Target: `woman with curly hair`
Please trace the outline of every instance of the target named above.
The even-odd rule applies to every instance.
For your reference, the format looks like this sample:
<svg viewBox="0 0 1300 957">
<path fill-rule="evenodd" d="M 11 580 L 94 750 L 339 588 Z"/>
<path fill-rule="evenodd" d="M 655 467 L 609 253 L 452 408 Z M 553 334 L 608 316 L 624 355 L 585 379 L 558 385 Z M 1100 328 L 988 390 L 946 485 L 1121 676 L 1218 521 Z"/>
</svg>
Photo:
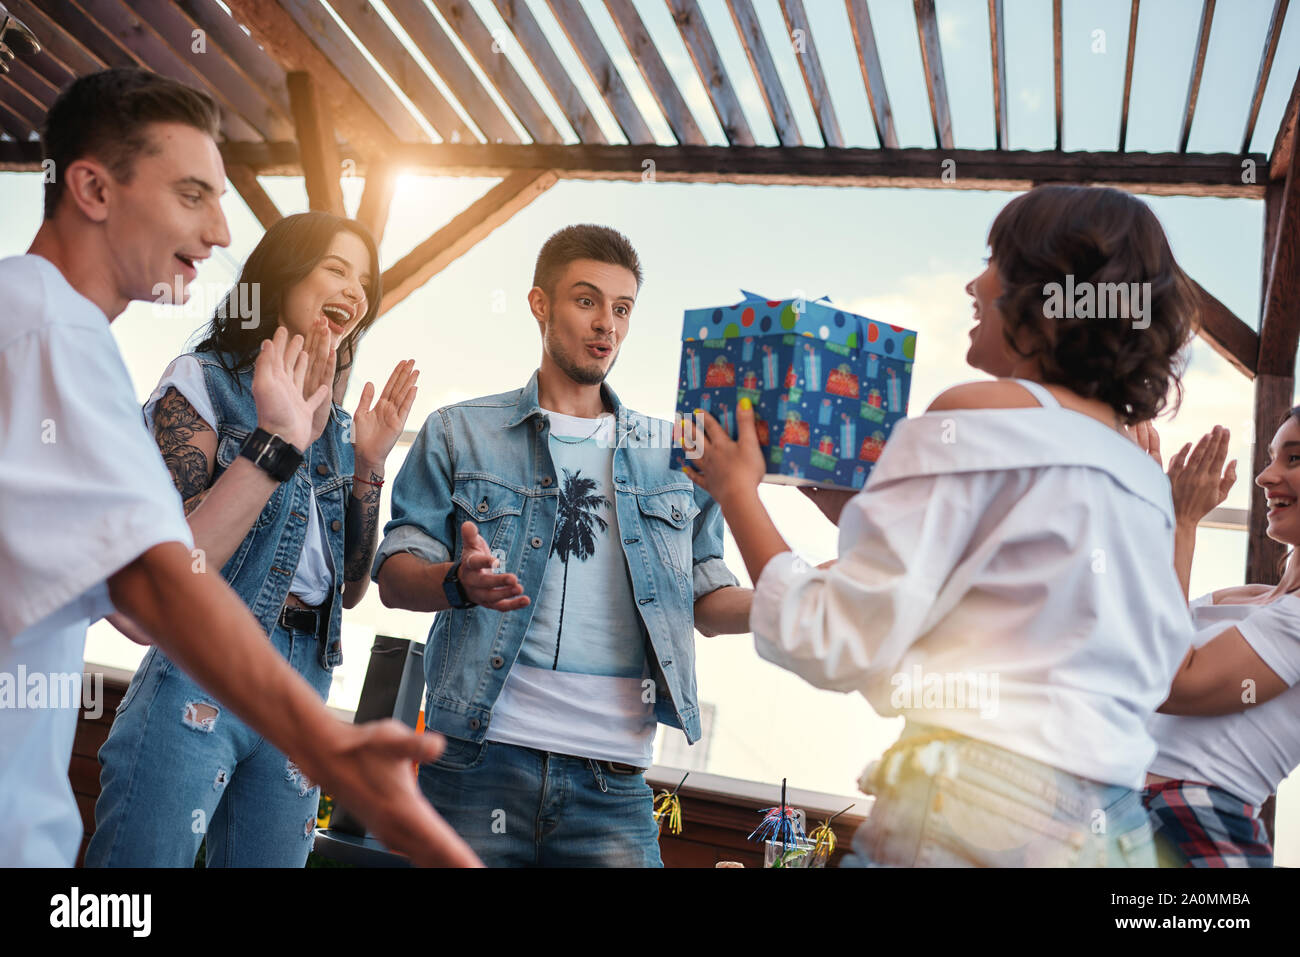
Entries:
<svg viewBox="0 0 1300 957">
<path fill-rule="evenodd" d="M 906 717 L 903 735 L 859 781 L 876 799 L 845 863 L 905 866 L 1153 866 L 1157 860 L 1141 795 L 1145 772 L 1157 749 L 1145 723 L 1164 699 L 1191 640 L 1191 620 L 1173 568 L 1174 521 L 1169 486 L 1163 473 L 1132 439 L 1128 428 L 1157 414 L 1179 382 L 1180 352 L 1193 331 L 1194 299 L 1157 220 L 1146 204 L 1116 189 L 1045 185 L 1014 199 L 992 223 L 989 266 L 966 287 L 975 304 L 967 362 L 995 379 L 950 387 L 922 415 L 899 422 L 862 493 L 812 491 L 811 498 L 840 527 L 839 558 L 815 569 L 791 553 L 756 494 L 765 470 L 751 410 L 742 405 L 735 442 L 705 413 L 681 427 L 698 454 L 688 474 L 718 500 L 756 587 L 750 622 L 759 654 L 820 687 L 863 694 L 881 715 Z M 1093 308 L 1055 310 L 1060 288 L 1093 296 Z"/>
</svg>

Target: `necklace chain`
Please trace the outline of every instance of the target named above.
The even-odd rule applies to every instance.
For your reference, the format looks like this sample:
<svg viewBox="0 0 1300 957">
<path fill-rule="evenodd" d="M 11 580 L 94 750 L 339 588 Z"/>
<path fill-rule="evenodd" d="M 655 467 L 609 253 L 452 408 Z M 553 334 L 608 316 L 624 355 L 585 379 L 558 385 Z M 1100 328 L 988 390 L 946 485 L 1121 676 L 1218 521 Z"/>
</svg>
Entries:
<svg viewBox="0 0 1300 957">
<path fill-rule="evenodd" d="M 561 443 L 573 445 L 580 444 L 595 436 L 605 424 L 606 414 L 599 417 L 595 428 L 589 435 L 576 439 L 568 439 L 562 438 L 552 432 L 550 438 Z"/>
</svg>

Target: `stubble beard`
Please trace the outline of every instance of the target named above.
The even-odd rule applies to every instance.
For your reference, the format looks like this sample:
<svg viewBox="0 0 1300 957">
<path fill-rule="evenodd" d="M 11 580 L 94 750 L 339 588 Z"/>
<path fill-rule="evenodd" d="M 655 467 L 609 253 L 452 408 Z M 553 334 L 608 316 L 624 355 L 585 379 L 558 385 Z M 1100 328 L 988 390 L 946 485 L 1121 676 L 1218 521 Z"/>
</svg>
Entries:
<svg viewBox="0 0 1300 957">
<path fill-rule="evenodd" d="M 608 368 L 603 370 L 598 366 L 583 366 L 568 354 L 559 338 L 552 331 L 552 327 L 548 325 L 544 340 L 547 352 L 558 367 L 573 381 L 582 385 L 601 385 L 616 364 L 618 353 L 615 352 Z"/>
</svg>

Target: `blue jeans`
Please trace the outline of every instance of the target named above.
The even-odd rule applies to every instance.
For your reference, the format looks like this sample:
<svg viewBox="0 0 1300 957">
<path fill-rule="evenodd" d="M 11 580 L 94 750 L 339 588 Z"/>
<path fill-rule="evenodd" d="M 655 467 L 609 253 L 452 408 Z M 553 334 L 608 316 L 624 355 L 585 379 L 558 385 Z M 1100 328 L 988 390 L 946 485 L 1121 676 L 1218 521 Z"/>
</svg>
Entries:
<svg viewBox="0 0 1300 957">
<path fill-rule="evenodd" d="M 319 791 L 284 755 L 211 697 L 156 648 L 151 648 L 132 680 L 116 714 L 108 739 L 100 750 L 101 793 L 96 805 L 96 827 L 84 860 L 90 867 L 193 867 L 197 851 L 206 834 L 206 867 L 304 867 L 313 842 Z M 316 635 L 277 625 L 270 642 L 324 699 L 328 692 L 332 674 L 321 665 Z"/>
<path fill-rule="evenodd" d="M 841 866 L 1000 867 L 1156 867 L 1152 829 L 1139 791 L 1082 778 L 987 743 L 942 730 L 909 722 L 898 742 L 864 774 L 863 789 L 877 796 L 868 818 L 858 830 Z"/>
<path fill-rule="evenodd" d="M 657 826 L 653 818 L 653 792 L 642 774 L 613 774 L 591 760 L 490 741 L 475 743 L 448 737 L 444 754 L 436 763 L 420 765 L 419 784 L 426 798 L 489 867 L 661 867 Z"/>
</svg>

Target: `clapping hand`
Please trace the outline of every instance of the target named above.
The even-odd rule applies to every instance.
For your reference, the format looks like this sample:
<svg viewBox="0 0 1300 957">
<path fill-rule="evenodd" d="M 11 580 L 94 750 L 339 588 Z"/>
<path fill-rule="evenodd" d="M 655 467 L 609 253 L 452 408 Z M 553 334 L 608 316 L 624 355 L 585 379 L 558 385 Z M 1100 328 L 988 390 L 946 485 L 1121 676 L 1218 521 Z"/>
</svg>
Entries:
<svg viewBox="0 0 1300 957">
<path fill-rule="evenodd" d="M 252 390 L 256 406 L 258 427 L 305 451 L 319 433 L 313 432 L 315 419 L 324 411 L 326 418 L 330 407 L 328 386 L 322 384 L 310 390 L 306 388 L 310 359 L 301 335 L 289 336 L 287 329 L 281 325 L 270 339 L 263 340 L 254 367 Z"/>
<path fill-rule="evenodd" d="M 397 364 L 378 400 L 371 405 L 376 391 L 372 382 L 366 382 L 357 409 L 353 416 L 355 452 L 359 473 L 363 467 L 382 475 L 384 463 L 401 435 L 416 396 L 419 371 L 414 368 L 414 360 L 405 360 Z"/>
</svg>

